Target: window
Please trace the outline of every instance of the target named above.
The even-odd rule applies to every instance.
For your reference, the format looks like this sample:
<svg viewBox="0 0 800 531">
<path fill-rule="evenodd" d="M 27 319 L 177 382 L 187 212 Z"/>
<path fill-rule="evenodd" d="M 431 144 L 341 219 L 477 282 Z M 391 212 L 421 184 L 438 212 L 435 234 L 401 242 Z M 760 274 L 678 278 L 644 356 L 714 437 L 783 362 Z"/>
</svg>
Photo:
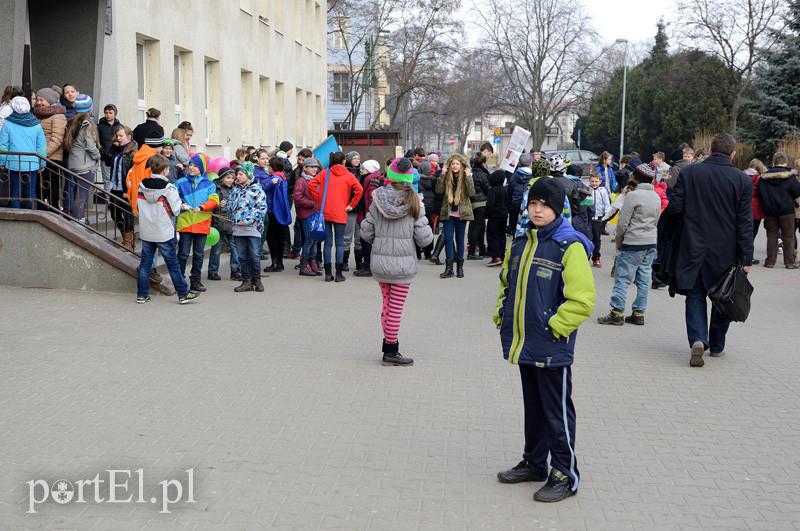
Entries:
<svg viewBox="0 0 800 531">
<path fill-rule="evenodd" d="M 146 104 L 146 96 L 145 89 L 147 81 L 146 77 L 145 58 L 145 53 L 144 44 L 137 42 L 136 47 L 137 75 L 137 105 L 141 123 L 145 120 Z"/>
<path fill-rule="evenodd" d="M 284 140 L 285 131 L 284 114 L 284 109 L 286 106 L 285 98 L 284 83 L 275 81 L 275 98 L 273 107 L 274 115 L 275 136 L 274 139 L 276 144 Z"/>
<path fill-rule="evenodd" d="M 219 62 L 213 59 L 206 58 L 205 62 L 204 73 L 205 108 L 204 113 L 206 136 L 206 144 L 219 144 L 221 139 L 220 122 L 221 113 L 220 90 L 220 67 Z"/>
<path fill-rule="evenodd" d="M 192 54 L 191 52 L 175 47 L 174 52 L 174 105 L 175 125 L 179 124 L 183 119 L 183 117 L 192 117 L 192 93 L 193 88 L 192 77 L 193 73 Z"/>
<path fill-rule="evenodd" d="M 245 71 L 241 71 L 241 115 L 242 119 L 241 136 L 242 144 L 245 145 L 253 141 L 253 113 L 252 105 L 253 87 L 252 82 L 253 76 L 251 72 Z"/>
<path fill-rule="evenodd" d="M 320 126 L 324 123 L 324 119 L 322 103 L 322 98 L 319 94 L 314 97 L 316 101 L 314 125 L 315 129 L 312 133 L 312 143 L 316 144 L 316 143 L 323 138 L 324 132 L 319 132 L 318 130 Z"/>
<path fill-rule="evenodd" d="M 137 92 L 137 107 L 139 118 L 142 123 L 145 119 L 145 115 L 147 107 L 159 107 L 160 93 L 160 54 L 159 41 L 140 35 L 136 35 L 136 44 Z"/>
<path fill-rule="evenodd" d="M 350 83 L 351 79 L 350 74 L 345 72 L 346 73 L 333 73 L 333 101 L 338 103 L 349 102 L 350 100 Z"/>
<path fill-rule="evenodd" d="M 174 103 L 175 119 L 177 124 L 181 123 L 181 81 L 182 77 L 181 72 L 181 60 L 180 55 L 176 53 L 174 56 Z"/>
<path fill-rule="evenodd" d="M 580 153 L 579 151 L 569 151 L 565 153 L 564 157 L 572 162 L 580 161 L 581 160 Z"/>
<path fill-rule="evenodd" d="M 300 145 L 304 145 L 304 112 L 307 116 L 307 110 L 304 105 L 305 101 L 304 91 L 296 88 L 295 97 L 295 122 L 294 143 Z"/>
<path fill-rule="evenodd" d="M 333 48 L 339 50 L 347 49 L 346 43 L 347 39 L 346 38 L 349 27 L 349 22 L 347 18 L 337 17 L 333 19 Z"/>
<path fill-rule="evenodd" d="M 270 79 L 263 76 L 259 78 L 259 143 L 263 146 L 269 145 L 270 133 L 269 129 L 270 123 L 270 89 L 271 91 Z"/>
<path fill-rule="evenodd" d="M 284 26 L 284 4 L 285 0 L 275 0 L 273 6 L 272 11 L 272 15 L 273 27 L 277 33 L 283 34 Z"/>
<path fill-rule="evenodd" d="M 333 122 L 334 128 L 334 130 L 348 130 L 350 129 L 349 122 L 345 121 L 335 121 Z"/>
<path fill-rule="evenodd" d="M 319 51 L 321 47 L 321 41 L 322 31 L 320 31 L 320 28 L 324 22 L 322 20 L 322 13 L 321 8 L 318 3 L 315 7 L 315 14 L 313 30 L 314 40 L 313 47 L 315 51 Z"/>
</svg>

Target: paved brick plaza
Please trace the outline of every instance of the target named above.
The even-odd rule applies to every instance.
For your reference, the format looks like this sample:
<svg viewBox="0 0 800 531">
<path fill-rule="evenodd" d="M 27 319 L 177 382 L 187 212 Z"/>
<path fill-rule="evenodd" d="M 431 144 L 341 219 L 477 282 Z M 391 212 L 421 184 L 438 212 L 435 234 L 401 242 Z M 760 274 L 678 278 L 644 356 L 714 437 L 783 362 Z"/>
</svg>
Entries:
<svg viewBox="0 0 800 531">
<path fill-rule="evenodd" d="M 373 280 L 348 277 L 346 284 L 326 284 L 287 272 L 266 278 L 266 294 L 233 294 L 233 282 L 214 282 L 194 306 L 180 307 L 164 296 L 138 307 L 130 296 L 0 288 L 0 471 L 0 529 L 611 529 L 800 529 L 800 334 L 796 326 L 800 303 L 800 275 L 796 271 L 755 269 L 754 309 L 749 324 L 732 326 L 727 357 L 707 360 L 704 369 L 690 369 L 682 318 L 683 298 L 670 299 L 665 291 L 652 292 L 646 327 L 601 327 L 589 321 L 579 335 L 574 374 L 574 397 L 578 415 L 577 448 L 582 477 L 580 495 L 553 506 L 531 501 L 535 484 L 500 485 L 494 473 L 520 460 L 522 409 L 518 372 L 502 360 L 490 314 L 495 303 L 498 271 L 486 267 L 467 263 L 467 279 L 440 281 L 438 267 L 423 265 L 409 300 L 401 334 L 401 350 L 417 359 L 413 369 L 393 368 L 380 365 L 379 292 Z M 143 471 L 148 487 L 195 468 L 195 504 L 176 504 L 167 515 L 149 503 L 40 505 L 28 515 L 28 480 L 86 479 L 111 468 Z M 598 273 L 597 316 L 606 311 L 611 283 L 607 266 Z"/>
</svg>

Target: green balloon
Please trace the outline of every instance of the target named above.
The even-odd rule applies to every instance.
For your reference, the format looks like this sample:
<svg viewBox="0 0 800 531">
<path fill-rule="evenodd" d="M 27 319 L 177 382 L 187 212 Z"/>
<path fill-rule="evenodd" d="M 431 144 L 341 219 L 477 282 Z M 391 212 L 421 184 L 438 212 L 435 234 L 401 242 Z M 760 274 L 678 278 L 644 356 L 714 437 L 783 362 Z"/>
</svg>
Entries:
<svg viewBox="0 0 800 531">
<path fill-rule="evenodd" d="M 220 240 L 220 234 L 217 228 L 212 227 L 208 236 L 206 240 L 206 246 L 212 247 L 217 244 Z"/>
<path fill-rule="evenodd" d="M 218 174 L 214 172 L 209 172 L 207 175 L 207 176 L 210 181 L 214 181 L 215 180 L 218 178 Z"/>
</svg>

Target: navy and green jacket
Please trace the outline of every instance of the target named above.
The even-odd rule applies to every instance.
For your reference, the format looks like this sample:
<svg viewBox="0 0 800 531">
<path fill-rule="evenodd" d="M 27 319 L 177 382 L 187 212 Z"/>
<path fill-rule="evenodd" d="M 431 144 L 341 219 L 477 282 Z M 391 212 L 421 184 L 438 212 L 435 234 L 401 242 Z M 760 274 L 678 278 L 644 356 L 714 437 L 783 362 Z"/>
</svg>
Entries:
<svg viewBox="0 0 800 531">
<path fill-rule="evenodd" d="M 569 221 L 560 216 L 548 226 L 536 229 L 529 223 L 524 235 L 516 238 L 507 249 L 500 279 L 500 294 L 493 320 L 499 329 L 504 356 L 511 364 L 533 365 L 537 367 L 560 367 L 572 365 L 577 329 L 592 313 L 596 298 L 594 279 L 588 260 L 593 248 L 592 244 L 585 236 L 574 229 Z"/>
</svg>

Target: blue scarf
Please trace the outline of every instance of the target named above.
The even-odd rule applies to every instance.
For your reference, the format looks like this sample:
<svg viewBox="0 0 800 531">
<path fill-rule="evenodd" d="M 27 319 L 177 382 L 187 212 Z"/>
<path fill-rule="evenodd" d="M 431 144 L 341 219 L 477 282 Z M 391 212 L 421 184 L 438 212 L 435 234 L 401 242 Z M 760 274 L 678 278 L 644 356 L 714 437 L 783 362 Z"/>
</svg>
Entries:
<svg viewBox="0 0 800 531">
<path fill-rule="evenodd" d="M 21 114 L 14 112 L 5 119 L 9 122 L 15 123 L 24 127 L 33 127 L 40 124 L 40 123 L 33 114 L 29 112 Z"/>
</svg>

